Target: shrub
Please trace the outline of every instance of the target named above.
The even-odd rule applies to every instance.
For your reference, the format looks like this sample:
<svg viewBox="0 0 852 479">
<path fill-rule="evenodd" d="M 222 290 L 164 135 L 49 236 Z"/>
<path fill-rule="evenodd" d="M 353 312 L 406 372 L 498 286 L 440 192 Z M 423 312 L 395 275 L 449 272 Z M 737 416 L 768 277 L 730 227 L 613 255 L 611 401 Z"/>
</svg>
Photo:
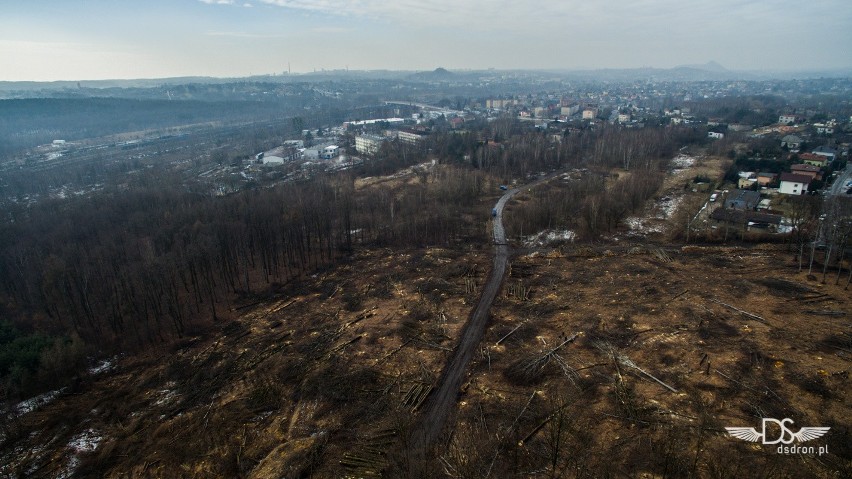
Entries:
<svg viewBox="0 0 852 479">
<path fill-rule="evenodd" d="M 40 333 L 24 333 L 6 320 L 0 323 L 0 382 L 11 397 L 35 393 L 60 386 L 85 366 L 88 349 L 80 337 L 75 334 L 68 338 L 49 337 Z"/>
</svg>

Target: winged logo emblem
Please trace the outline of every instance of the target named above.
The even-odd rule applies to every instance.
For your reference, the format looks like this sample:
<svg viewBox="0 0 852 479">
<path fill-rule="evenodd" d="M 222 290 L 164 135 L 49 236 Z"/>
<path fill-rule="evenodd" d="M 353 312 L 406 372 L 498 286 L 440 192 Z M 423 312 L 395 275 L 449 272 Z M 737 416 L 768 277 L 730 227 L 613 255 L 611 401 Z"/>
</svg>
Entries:
<svg viewBox="0 0 852 479">
<path fill-rule="evenodd" d="M 731 436 L 747 441 L 752 442 L 758 442 L 761 438 L 765 435 L 757 432 L 754 428 L 748 427 L 725 427 L 725 428 Z"/>
<path fill-rule="evenodd" d="M 805 442 L 811 440 L 816 439 L 824 435 L 829 431 L 830 427 L 802 427 L 798 433 L 794 433 L 794 436 L 801 442 Z"/>
<path fill-rule="evenodd" d="M 830 427 L 802 427 L 798 432 L 794 432 L 786 426 L 794 423 L 793 419 L 785 418 L 781 420 L 770 418 L 763 418 L 762 423 L 762 432 L 750 427 L 724 427 L 732 437 L 751 442 L 761 442 L 764 444 L 790 444 L 795 441 L 804 442 L 819 438 L 826 434 L 830 429 Z M 780 436 L 772 441 L 767 439 L 767 423 L 773 423 L 777 425 L 780 431 Z"/>
</svg>

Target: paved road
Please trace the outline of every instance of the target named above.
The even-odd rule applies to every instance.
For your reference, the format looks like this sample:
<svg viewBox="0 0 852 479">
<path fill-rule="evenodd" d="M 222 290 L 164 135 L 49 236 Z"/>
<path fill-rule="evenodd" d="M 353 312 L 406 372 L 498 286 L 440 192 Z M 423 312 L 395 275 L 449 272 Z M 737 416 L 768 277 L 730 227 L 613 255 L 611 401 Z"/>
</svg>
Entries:
<svg viewBox="0 0 852 479">
<path fill-rule="evenodd" d="M 464 326 L 458 343 L 438 382 L 437 388 L 432 392 L 424 405 L 419 427 L 416 427 L 411 439 L 414 451 L 424 456 L 426 448 L 435 440 L 442 430 L 447 417 L 455 402 L 466 372 L 467 366 L 484 335 L 491 305 L 500 289 L 507 265 L 509 250 L 506 240 L 502 217 L 503 208 L 510 198 L 519 192 L 519 189 L 513 189 L 506 192 L 498 201 L 495 207 L 497 214 L 493 222 L 493 238 L 495 245 L 495 253 L 492 267 L 479 301 L 468 321 Z"/>
<path fill-rule="evenodd" d="M 831 188 L 828 194 L 829 196 L 834 195 L 840 195 L 845 194 L 845 183 L 850 180 L 852 180 L 852 160 L 847 165 L 846 169 L 840 171 Z"/>
</svg>

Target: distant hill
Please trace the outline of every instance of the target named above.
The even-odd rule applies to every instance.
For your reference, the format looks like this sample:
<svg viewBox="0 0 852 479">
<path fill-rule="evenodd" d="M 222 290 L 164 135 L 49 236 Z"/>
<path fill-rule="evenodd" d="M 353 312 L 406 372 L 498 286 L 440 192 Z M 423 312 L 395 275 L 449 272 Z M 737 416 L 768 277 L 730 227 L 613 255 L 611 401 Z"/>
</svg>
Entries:
<svg viewBox="0 0 852 479">
<path fill-rule="evenodd" d="M 430 72 L 421 72 L 415 73 L 409 76 L 409 79 L 413 80 L 422 81 L 446 81 L 454 79 L 456 76 L 455 74 L 441 67 L 440 67 Z"/>
<path fill-rule="evenodd" d="M 613 69 L 577 70 L 564 72 L 566 76 L 590 80 L 627 81 L 640 80 L 675 81 L 708 81 L 731 80 L 756 80 L 758 76 L 751 72 L 729 70 L 713 60 L 704 64 L 694 64 L 677 66 L 673 68 L 659 68 L 647 67 L 627 69 Z"/>
<path fill-rule="evenodd" d="M 675 67 L 675 69 L 686 69 L 701 70 L 710 72 L 723 73 L 730 73 L 730 71 L 718 63 L 714 61 L 710 61 L 704 64 L 700 64 L 684 65 Z"/>
</svg>

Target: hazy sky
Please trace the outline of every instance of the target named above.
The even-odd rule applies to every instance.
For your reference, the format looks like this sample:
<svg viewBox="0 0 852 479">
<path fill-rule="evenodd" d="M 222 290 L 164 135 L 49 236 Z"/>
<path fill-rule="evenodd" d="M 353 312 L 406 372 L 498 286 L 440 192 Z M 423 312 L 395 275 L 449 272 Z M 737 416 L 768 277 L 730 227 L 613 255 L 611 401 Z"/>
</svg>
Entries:
<svg viewBox="0 0 852 479">
<path fill-rule="evenodd" d="M 729 69 L 774 70 L 852 68 L 852 0 L 133 0 L 0 0 L 0 80 L 65 80 L 186 76 L 239 76 L 285 72 L 290 64 L 293 72 L 343 68 L 411 70 L 505 68 L 562 69 L 661 67 L 716 61 Z"/>
</svg>

